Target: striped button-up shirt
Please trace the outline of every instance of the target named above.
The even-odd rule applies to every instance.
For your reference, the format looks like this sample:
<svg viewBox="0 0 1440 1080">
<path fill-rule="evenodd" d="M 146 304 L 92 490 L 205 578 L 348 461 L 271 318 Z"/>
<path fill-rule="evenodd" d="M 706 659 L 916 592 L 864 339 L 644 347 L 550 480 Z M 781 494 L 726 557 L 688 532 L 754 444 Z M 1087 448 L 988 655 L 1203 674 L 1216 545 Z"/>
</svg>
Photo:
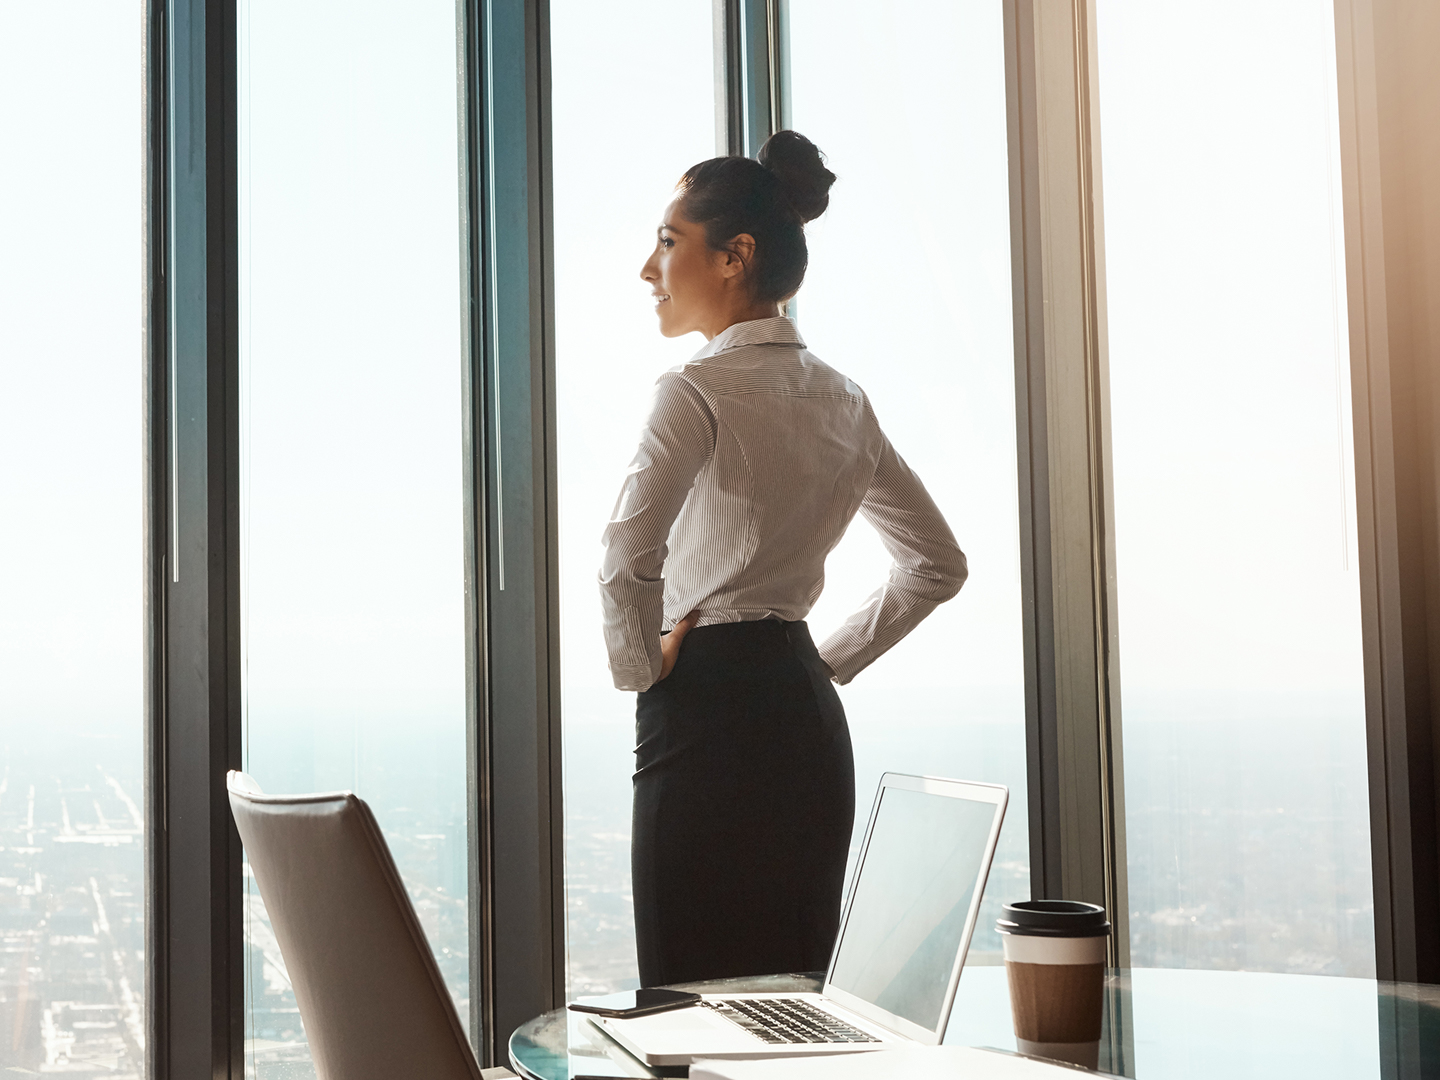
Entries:
<svg viewBox="0 0 1440 1080">
<path fill-rule="evenodd" d="M 661 672 L 660 634 L 694 610 L 699 626 L 770 618 L 803 620 L 823 591 L 825 559 L 858 511 L 877 529 L 894 561 L 886 582 L 818 650 L 839 683 L 846 683 L 916 626 L 935 606 L 957 594 L 967 574 L 966 560 L 944 519 L 921 482 L 889 444 L 862 389 L 809 352 L 790 319 L 780 317 L 735 324 L 709 342 L 691 361 L 660 376 L 641 441 L 604 536 L 605 554 L 600 576 L 606 643 L 616 688 L 645 691 Z"/>
</svg>

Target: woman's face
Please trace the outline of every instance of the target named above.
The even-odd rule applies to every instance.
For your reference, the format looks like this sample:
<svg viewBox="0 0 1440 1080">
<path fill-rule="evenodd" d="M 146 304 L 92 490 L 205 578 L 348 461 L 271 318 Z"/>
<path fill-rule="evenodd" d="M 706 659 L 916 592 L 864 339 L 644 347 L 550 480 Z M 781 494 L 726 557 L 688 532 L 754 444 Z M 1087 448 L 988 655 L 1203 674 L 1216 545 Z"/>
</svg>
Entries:
<svg viewBox="0 0 1440 1080">
<path fill-rule="evenodd" d="M 656 247 L 642 268 L 641 278 L 651 285 L 661 332 L 665 337 L 676 337 L 699 330 L 709 339 L 730 324 L 726 319 L 737 295 L 744 267 L 733 252 L 711 250 L 707 244 L 703 227 L 684 218 L 681 214 L 679 196 L 667 206 L 657 233 Z"/>
</svg>

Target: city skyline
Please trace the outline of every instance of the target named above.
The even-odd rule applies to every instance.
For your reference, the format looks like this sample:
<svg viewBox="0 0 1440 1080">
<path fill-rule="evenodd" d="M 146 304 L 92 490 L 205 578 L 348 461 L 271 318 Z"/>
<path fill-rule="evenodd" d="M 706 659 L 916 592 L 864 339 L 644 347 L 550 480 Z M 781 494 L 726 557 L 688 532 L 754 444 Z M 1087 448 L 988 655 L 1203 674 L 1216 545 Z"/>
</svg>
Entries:
<svg viewBox="0 0 1440 1080">
<path fill-rule="evenodd" d="M 1368 833 L 1353 823 L 1367 793 L 1329 782 L 1351 752 L 1343 717 L 1275 720 L 1263 731 L 1244 721 L 1135 722 L 1127 731 L 1132 964 L 1137 967 L 1198 967 L 1373 977 L 1373 908 L 1368 877 L 1352 869 L 1368 857 Z M 43 731 L 23 740 L 10 732 L 0 755 L 0 1066 L 77 1075 L 137 1076 L 144 1042 L 143 829 L 137 749 L 114 737 L 80 743 L 87 760 Z M 608 992 L 635 984 L 628 854 L 628 784 L 611 785 L 608 795 L 585 791 L 606 773 L 574 779 L 580 813 L 567 815 L 568 965 L 571 995 Z M 462 1018 L 468 1019 L 468 907 L 455 890 L 464 822 L 439 822 L 383 795 L 374 806 Z M 306 1080 L 313 1075 L 294 997 L 263 905 L 247 877 L 246 958 L 254 977 L 246 1000 L 247 1070 L 272 1080 Z M 925 745 L 933 758 L 973 762 L 966 778 L 1015 783 L 1000 764 L 1013 724 L 938 726 L 922 721 L 881 732 L 851 694 L 857 749 L 888 766 L 901 764 L 905 746 Z M 999 904 L 1028 892 L 1025 819 L 1012 802 L 967 965 L 999 962 L 988 932 Z M 569 749 L 584 761 L 629 751 L 604 724 L 583 732 Z M 1257 748 L 1238 783 L 1228 782 L 1235 738 L 1242 729 Z M 415 790 L 423 784 L 423 769 L 394 774 L 391 791 Z M 874 791 L 860 792 L 860 827 Z"/>
</svg>

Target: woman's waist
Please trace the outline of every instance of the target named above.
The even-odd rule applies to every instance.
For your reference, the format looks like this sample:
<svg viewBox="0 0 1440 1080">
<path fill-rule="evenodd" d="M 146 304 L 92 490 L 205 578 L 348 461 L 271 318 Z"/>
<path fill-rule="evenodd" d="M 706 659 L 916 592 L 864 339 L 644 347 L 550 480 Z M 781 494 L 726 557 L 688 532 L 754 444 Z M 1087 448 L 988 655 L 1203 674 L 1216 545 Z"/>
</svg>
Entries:
<svg viewBox="0 0 1440 1080">
<path fill-rule="evenodd" d="M 681 647 L 682 659 L 688 657 L 692 664 L 704 656 L 706 661 L 728 659 L 746 664 L 761 664 L 767 660 L 788 656 L 798 657 L 804 663 L 819 662 L 818 652 L 806 622 L 800 619 L 789 620 L 771 615 L 756 618 L 714 620 L 700 623 L 688 633 Z M 732 611 L 718 614 L 737 614 Z"/>
<path fill-rule="evenodd" d="M 662 629 L 669 630 L 688 615 L 695 614 L 695 627 L 764 621 L 799 622 L 808 616 L 823 586 L 823 568 L 818 576 L 801 567 L 785 575 L 740 573 L 705 575 L 686 573 L 678 566 L 674 574 L 667 562 L 663 604 Z"/>
<path fill-rule="evenodd" d="M 667 603 L 662 629 L 667 632 L 688 614 L 694 614 L 693 625 L 696 629 L 716 626 L 767 622 L 784 624 L 801 623 L 809 612 L 809 606 L 783 605 L 771 608 L 742 608 L 707 606 L 692 607 L 684 611 L 675 610 Z"/>
</svg>

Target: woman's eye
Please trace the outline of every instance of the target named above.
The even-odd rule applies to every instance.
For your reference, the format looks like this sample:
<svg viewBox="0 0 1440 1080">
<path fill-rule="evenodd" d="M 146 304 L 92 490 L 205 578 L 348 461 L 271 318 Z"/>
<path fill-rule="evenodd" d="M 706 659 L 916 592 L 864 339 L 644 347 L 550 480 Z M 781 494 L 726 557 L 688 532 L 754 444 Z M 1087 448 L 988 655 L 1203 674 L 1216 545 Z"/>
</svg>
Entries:
<svg viewBox="0 0 1440 1080">
<path fill-rule="evenodd" d="M 674 246 L 674 242 L 673 239 L 666 237 L 660 237 L 660 244 L 662 247 L 669 248 Z"/>
</svg>

